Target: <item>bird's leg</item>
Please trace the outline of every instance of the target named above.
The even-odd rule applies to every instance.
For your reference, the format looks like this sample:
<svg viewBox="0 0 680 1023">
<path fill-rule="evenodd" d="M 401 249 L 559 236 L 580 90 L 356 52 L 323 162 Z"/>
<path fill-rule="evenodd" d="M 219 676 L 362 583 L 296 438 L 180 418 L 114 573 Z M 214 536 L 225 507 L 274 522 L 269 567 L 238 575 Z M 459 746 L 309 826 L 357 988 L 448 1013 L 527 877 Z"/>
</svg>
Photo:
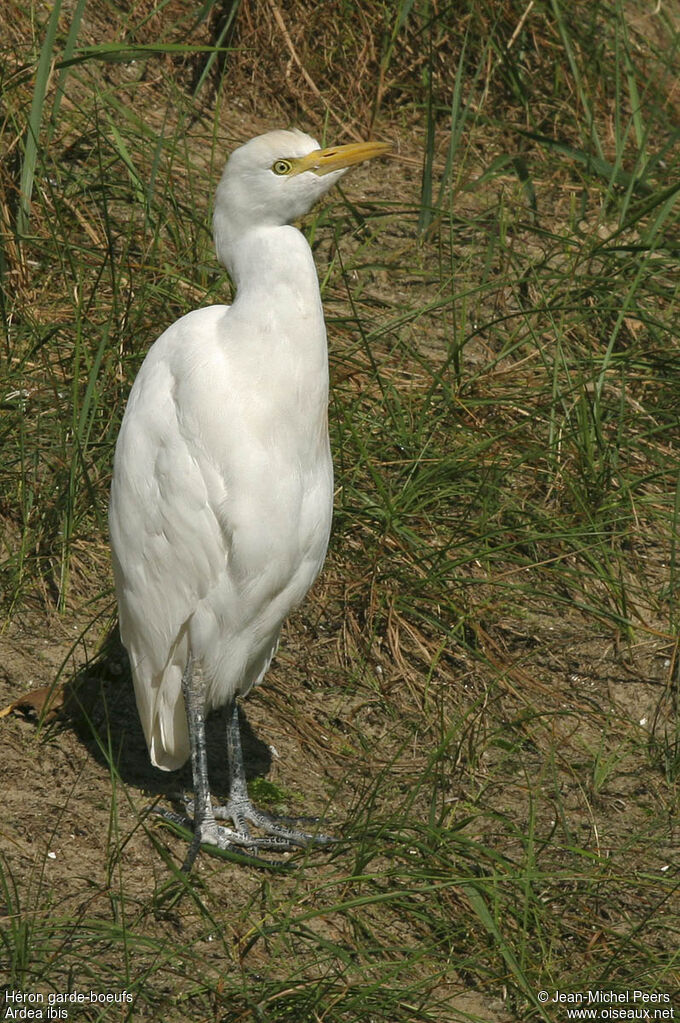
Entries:
<svg viewBox="0 0 680 1023">
<path fill-rule="evenodd" d="M 245 822 L 247 816 L 237 812 L 227 815 L 234 820 L 237 830 L 218 825 L 212 804 L 208 776 L 205 725 L 205 684 L 201 670 L 194 670 L 193 658 L 190 653 L 182 680 L 182 687 L 189 728 L 194 794 L 194 800 L 185 800 L 187 811 L 193 814 L 193 823 L 189 818 L 169 810 L 153 810 L 164 819 L 183 826 L 193 826 L 193 837 L 181 870 L 185 873 L 189 872 L 203 843 L 214 845 L 221 849 L 243 854 L 244 848 L 265 847 L 275 848 L 279 851 L 293 847 L 290 841 L 282 845 L 281 841 L 264 843 L 252 839 Z M 235 792 L 247 794 L 238 729 L 238 718 L 236 717 L 236 750 L 230 757 L 230 763 L 235 764 Z M 252 863 L 265 866 L 276 865 L 271 862 L 253 856 Z M 233 750 L 230 740 L 229 749 Z"/>
<path fill-rule="evenodd" d="M 330 836 L 302 831 L 292 826 L 296 822 L 285 819 L 281 820 L 256 808 L 252 803 L 248 794 L 242 750 L 238 708 L 235 699 L 228 713 L 227 728 L 227 745 L 229 776 L 229 798 L 226 805 L 213 807 L 214 818 L 232 820 L 243 844 L 260 849 L 275 849 L 284 851 L 313 844 L 326 844 L 334 841 Z M 265 833 L 264 837 L 250 835 L 247 821 Z"/>
<path fill-rule="evenodd" d="M 191 654 L 181 681 L 189 727 L 194 793 L 194 799 L 186 801 L 187 811 L 193 814 L 193 837 L 182 868 L 184 873 L 189 872 L 202 843 L 212 844 L 224 850 L 238 851 L 267 849 L 283 852 L 313 844 L 328 844 L 335 840 L 327 835 L 302 831 L 295 827 L 296 821 L 286 818 L 277 818 L 254 807 L 248 795 L 243 757 L 237 703 L 233 701 L 229 710 L 227 728 L 227 743 L 229 778 L 229 799 L 225 806 L 213 806 L 209 787 L 205 730 L 205 685 L 200 668 L 195 671 Z M 184 825 L 192 824 L 190 820 L 171 811 L 156 811 L 167 820 Z M 248 822 L 264 832 L 262 836 L 250 834 Z M 217 819 L 233 821 L 234 829 L 217 824 Z M 255 857 L 254 862 L 270 864 Z"/>
<path fill-rule="evenodd" d="M 242 749 L 238 708 L 235 698 L 228 711 L 226 734 L 229 778 L 229 805 L 231 809 L 230 815 L 239 831 L 249 834 L 246 812 L 249 806 L 249 800 Z M 218 813 L 222 808 L 218 808 Z"/>
<path fill-rule="evenodd" d="M 219 845 L 218 828 L 213 811 L 209 786 L 205 729 L 205 684 L 201 670 L 194 671 L 192 656 L 190 652 L 182 680 L 182 688 L 188 721 L 191 751 L 191 758 L 194 792 L 194 836 L 182 868 L 183 872 L 189 872 L 203 841 Z"/>
</svg>

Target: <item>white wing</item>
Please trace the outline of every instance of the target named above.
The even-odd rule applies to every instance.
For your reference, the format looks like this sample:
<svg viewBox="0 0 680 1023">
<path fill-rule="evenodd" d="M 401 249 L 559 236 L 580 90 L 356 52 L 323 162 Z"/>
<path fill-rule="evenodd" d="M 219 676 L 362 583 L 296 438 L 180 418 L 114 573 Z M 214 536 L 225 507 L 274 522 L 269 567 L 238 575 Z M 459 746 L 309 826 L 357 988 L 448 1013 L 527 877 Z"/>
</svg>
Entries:
<svg viewBox="0 0 680 1023">
<path fill-rule="evenodd" d="M 205 470 L 187 444 L 178 415 L 172 353 L 177 346 L 209 336 L 217 312 L 224 312 L 225 307 L 215 307 L 185 316 L 161 336 L 150 351 L 134 383 L 116 446 L 109 516 L 121 635 L 130 657 L 139 712 L 153 763 L 168 770 L 182 765 L 190 751 L 184 702 L 180 697 L 182 676 L 188 657 L 188 622 L 198 604 L 226 571 L 228 541 L 212 510 Z M 219 486 L 218 476 L 213 472 L 212 487 Z"/>
</svg>

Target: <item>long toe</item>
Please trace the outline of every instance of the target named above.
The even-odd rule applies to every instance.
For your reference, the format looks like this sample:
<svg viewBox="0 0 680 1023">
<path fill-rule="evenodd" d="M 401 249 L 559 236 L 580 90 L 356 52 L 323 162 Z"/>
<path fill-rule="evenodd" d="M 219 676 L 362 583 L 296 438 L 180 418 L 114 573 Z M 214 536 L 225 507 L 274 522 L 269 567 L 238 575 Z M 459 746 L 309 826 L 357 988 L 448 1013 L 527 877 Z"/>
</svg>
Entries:
<svg viewBox="0 0 680 1023">
<path fill-rule="evenodd" d="M 204 821 L 197 831 L 192 817 L 159 807 L 153 807 L 153 814 L 167 821 L 194 832 L 194 838 L 198 845 L 207 844 L 215 845 L 221 848 L 227 848 L 226 843 L 245 845 L 251 840 L 248 833 L 243 834 L 216 824 L 215 820 Z M 190 811 L 193 807 L 187 806 Z"/>
<path fill-rule="evenodd" d="M 283 851 L 306 847 L 310 845 L 325 845 L 336 841 L 333 837 L 322 833 L 303 830 L 294 826 L 296 822 L 290 818 L 280 818 L 259 809 L 249 801 L 232 799 L 225 805 L 212 808 L 215 818 L 221 820 L 231 820 L 237 827 L 239 831 L 243 830 L 248 831 L 246 821 L 263 832 L 263 836 L 250 835 L 250 841 L 255 848 L 270 849 L 277 848 Z"/>
<path fill-rule="evenodd" d="M 281 853 L 293 851 L 301 843 L 291 841 L 288 837 L 279 835 L 257 836 L 251 835 L 247 828 L 241 831 L 219 825 L 214 822 L 205 822 L 197 834 L 191 817 L 164 808 L 153 807 L 153 814 L 171 823 L 194 832 L 188 853 L 182 869 L 185 873 L 190 869 L 202 845 L 212 845 L 222 850 L 237 852 L 261 850 L 268 850 Z M 232 819 L 225 816 L 220 814 L 220 819 Z M 261 861 L 266 865 L 275 865 L 265 861 Z"/>
<path fill-rule="evenodd" d="M 278 855 L 291 852 L 314 843 L 323 845 L 337 840 L 326 835 L 309 833 L 285 826 L 269 815 L 252 807 L 252 820 L 265 834 L 252 835 L 247 828 L 243 831 L 223 826 L 215 821 L 203 823 L 198 834 L 195 829 L 192 817 L 167 809 L 155 806 L 149 809 L 151 813 L 169 822 L 194 833 L 181 869 L 184 874 L 189 874 L 202 845 L 207 845 L 235 855 L 252 866 L 264 869 L 280 869 L 284 866 L 292 866 L 287 861 L 264 859 L 257 854 L 262 851 L 272 852 Z M 234 820 L 229 806 L 216 807 L 214 816 L 220 819 Z M 189 811 L 194 809 L 187 800 Z"/>
</svg>

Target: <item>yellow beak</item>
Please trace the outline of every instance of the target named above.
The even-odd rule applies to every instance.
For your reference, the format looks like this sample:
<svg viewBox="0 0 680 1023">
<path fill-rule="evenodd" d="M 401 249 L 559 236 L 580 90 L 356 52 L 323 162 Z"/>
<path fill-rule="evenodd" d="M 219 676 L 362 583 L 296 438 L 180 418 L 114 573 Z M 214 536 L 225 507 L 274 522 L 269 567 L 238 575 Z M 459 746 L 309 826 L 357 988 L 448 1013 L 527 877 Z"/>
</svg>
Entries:
<svg viewBox="0 0 680 1023">
<path fill-rule="evenodd" d="M 374 141 L 368 141 L 337 146 L 313 151 L 306 156 L 295 161 L 294 173 L 298 174 L 307 171 L 311 171 L 320 176 L 388 153 L 392 147 L 390 143 Z"/>
</svg>

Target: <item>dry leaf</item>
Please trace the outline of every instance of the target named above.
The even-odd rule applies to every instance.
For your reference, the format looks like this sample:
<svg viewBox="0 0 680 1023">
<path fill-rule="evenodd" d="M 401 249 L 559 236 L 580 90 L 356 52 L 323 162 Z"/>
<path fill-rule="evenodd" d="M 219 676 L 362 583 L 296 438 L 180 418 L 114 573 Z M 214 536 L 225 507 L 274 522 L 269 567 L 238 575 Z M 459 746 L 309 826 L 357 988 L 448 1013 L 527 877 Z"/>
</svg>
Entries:
<svg viewBox="0 0 680 1023">
<path fill-rule="evenodd" d="M 39 717 L 48 703 L 49 707 L 44 719 L 48 721 L 55 717 L 64 702 L 63 685 L 57 688 L 47 685 L 29 691 L 0 711 L 0 719 L 18 710 L 24 713 L 34 713 Z"/>
</svg>

